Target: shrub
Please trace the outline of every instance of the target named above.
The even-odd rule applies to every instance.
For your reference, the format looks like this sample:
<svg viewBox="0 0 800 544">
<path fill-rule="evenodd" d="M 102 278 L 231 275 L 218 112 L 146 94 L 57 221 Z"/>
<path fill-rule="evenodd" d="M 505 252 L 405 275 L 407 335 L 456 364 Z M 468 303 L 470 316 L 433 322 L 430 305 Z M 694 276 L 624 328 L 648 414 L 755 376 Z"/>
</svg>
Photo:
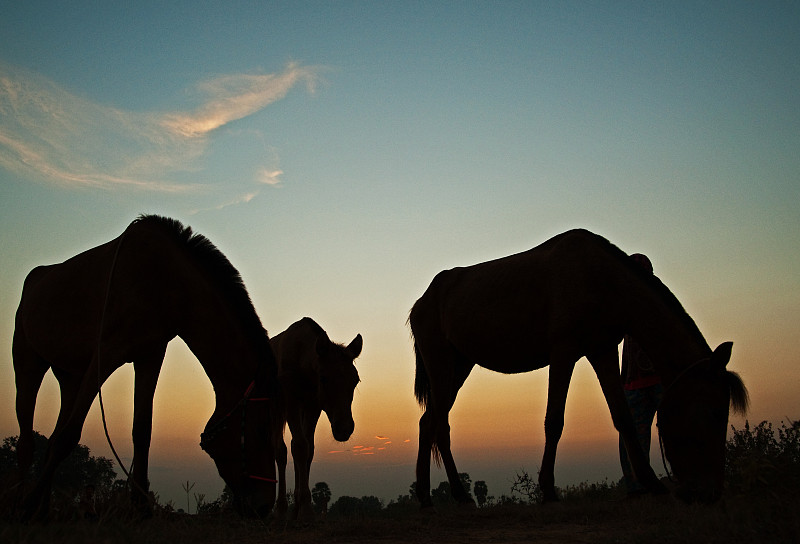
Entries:
<svg viewBox="0 0 800 544">
<path fill-rule="evenodd" d="M 796 495 L 800 486 L 800 421 L 790 421 L 789 425 L 782 421 L 779 429 L 775 432 L 771 423 L 764 420 L 752 429 L 747 420 L 743 430 L 737 430 L 732 426 L 733 433 L 726 445 L 726 462 L 725 469 L 726 483 L 730 491 L 741 493 L 766 492 L 773 494 L 784 491 Z"/>
</svg>

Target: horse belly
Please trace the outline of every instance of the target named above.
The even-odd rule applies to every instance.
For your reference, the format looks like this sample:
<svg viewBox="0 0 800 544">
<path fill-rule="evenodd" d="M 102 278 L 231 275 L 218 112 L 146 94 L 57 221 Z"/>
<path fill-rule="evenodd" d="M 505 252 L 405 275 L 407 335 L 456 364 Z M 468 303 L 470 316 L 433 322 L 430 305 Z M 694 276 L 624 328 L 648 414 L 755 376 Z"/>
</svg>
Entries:
<svg viewBox="0 0 800 544">
<path fill-rule="evenodd" d="M 475 364 L 494 371 L 509 374 L 527 372 L 547 366 L 547 343 L 536 330 L 536 324 L 527 321 L 517 322 L 514 326 L 502 325 L 498 319 L 475 326 L 463 323 L 461 327 L 446 334 L 448 341 L 460 354 Z"/>
</svg>

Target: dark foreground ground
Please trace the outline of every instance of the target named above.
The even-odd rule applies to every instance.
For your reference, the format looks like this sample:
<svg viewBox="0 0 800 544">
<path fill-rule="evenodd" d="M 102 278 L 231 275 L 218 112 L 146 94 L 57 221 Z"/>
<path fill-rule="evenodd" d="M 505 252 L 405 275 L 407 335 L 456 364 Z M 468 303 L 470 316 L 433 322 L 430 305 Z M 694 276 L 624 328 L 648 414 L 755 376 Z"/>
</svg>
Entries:
<svg viewBox="0 0 800 544">
<path fill-rule="evenodd" d="M 229 543 L 372 543 L 399 544 L 456 542 L 461 543 L 607 543 L 702 542 L 707 543 L 800 542 L 800 505 L 795 496 L 767 496 L 756 497 L 736 496 L 727 498 L 712 506 L 684 505 L 670 498 L 645 497 L 633 500 L 595 500 L 542 505 L 508 505 L 468 510 L 444 509 L 432 515 L 411 511 L 321 519 L 313 524 L 295 525 L 273 519 L 265 522 L 244 520 L 231 513 L 187 516 L 175 514 L 158 516 L 142 522 L 126 521 L 108 514 L 95 522 L 52 522 L 47 524 L 25 525 L 4 521 L 0 522 L 0 543 L 157 543 L 180 544 Z"/>
</svg>

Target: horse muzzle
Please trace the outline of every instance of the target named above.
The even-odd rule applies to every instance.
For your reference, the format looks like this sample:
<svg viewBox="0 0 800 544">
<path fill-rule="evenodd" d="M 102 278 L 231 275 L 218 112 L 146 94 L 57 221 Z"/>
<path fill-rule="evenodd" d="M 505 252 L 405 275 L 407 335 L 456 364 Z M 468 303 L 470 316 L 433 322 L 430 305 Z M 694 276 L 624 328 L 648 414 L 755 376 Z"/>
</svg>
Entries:
<svg viewBox="0 0 800 544">
<path fill-rule="evenodd" d="M 336 424 L 332 424 L 331 428 L 334 439 L 340 442 L 345 442 L 350 439 L 355 427 L 354 422 L 351 418 L 347 421 L 341 422 L 337 422 Z"/>
</svg>

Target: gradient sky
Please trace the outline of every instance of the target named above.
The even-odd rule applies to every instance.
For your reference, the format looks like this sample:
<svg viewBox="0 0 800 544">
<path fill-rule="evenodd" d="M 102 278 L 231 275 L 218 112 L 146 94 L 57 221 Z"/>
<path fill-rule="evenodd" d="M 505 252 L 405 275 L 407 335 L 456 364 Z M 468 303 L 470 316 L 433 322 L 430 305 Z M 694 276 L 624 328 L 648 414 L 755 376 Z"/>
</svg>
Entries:
<svg viewBox="0 0 800 544">
<path fill-rule="evenodd" d="M 752 393 L 751 422 L 800 417 L 800 348 L 797 344 L 800 295 L 800 6 L 797 2 L 628 3 L 624 2 L 203 2 L 127 2 L 3 2 L 0 15 L 0 435 L 17 435 L 11 350 L 13 319 L 25 275 L 36 265 L 55 263 L 118 236 L 140 212 L 174 216 L 210 238 L 241 272 L 265 327 L 274 335 L 305 315 L 315 318 L 337 342 L 348 342 L 359 332 L 365 337 L 355 404 L 356 432 L 347 444 L 334 443 L 323 415 L 311 481 L 328 481 L 335 496 L 373 494 L 388 500 L 406 492 L 414 476 L 419 410 L 412 395 L 414 363 L 405 319 L 436 272 L 523 251 L 570 227 L 588 227 L 629 252 L 644 252 L 713 345 L 734 341 L 731 368 L 741 373 Z M 464 388 L 451 416 L 454 452 L 460 469 L 488 482 L 490 495 L 508 494 L 516 469 L 538 470 L 542 447 L 547 370 L 507 377 L 476 369 Z M 210 459 L 198 448 L 199 435 L 214 406 L 213 391 L 200 366 L 179 340 L 170 347 L 156 398 L 150 480 L 163 499 L 186 505 L 180 482 L 197 481 L 196 490 L 213 500 L 223 487 Z M 598 384 L 586 361 L 580 362 L 573 381 L 556 471 L 557 485 L 617 477 L 616 438 Z M 129 461 L 133 373 L 127 364 L 104 387 L 110 430 L 118 450 Z M 58 409 L 58 387 L 49 375 L 40 394 L 35 427 L 49 435 Z M 89 414 L 82 440 L 97 455 L 110 456 L 96 408 Z"/>
</svg>

